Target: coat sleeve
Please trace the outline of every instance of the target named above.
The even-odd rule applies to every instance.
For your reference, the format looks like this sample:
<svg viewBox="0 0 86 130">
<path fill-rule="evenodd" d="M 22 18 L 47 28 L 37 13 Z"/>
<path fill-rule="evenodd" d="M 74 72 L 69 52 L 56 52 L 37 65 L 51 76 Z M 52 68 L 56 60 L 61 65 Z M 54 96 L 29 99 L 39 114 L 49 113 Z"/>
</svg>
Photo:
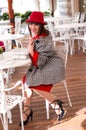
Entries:
<svg viewBox="0 0 86 130">
<path fill-rule="evenodd" d="M 52 47 L 48 46 L 47 45 L 44 49 L 39 52 L 37 64 L 38 68 L 42 68 L 43 66 L 49 62 L 50 58 L 54 56 L 55 54 L 56 56 L 56 53 L 53 49 Z"/>
<path fill-rule="evenodd" d="M 50 58 L 56 55 L 56 52 L 54 47 L 53 44 L 51 36 L 47 38 L 43 38 L 39 39 L 39 41 L 34 43 L 35 47 L 35 51 L 39 52 L 38 53 L 37 67 L 40 68 L 41 68 L 46 64 L 49 62 Z"/>
</svg>

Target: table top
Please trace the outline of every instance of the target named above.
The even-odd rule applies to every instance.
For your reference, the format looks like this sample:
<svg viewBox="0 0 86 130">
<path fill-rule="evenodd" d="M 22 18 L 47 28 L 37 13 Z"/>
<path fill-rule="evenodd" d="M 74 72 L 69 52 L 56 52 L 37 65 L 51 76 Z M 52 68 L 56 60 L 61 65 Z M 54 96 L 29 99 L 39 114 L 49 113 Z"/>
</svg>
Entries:
<svg viewBox="0 0 86 130">
<path fill-rule="evenodd" d="M 28 58 L 22 57 L 17 57 L 17 58 L 13 55 L 16 55 L 16 51 L 15 50 L 13 54 L 13 51 L 9 51 L 11 52 L 5 52 L 1 54 L 0 55 L 0 68 L 1 70 L 6 69 L 17 67 L 23 66 L 26 65 L 30 66 L 31 64 L 31 60 L 28 56 Z M 25 53 L 26 55 L 27 50 L 25 51 L 26 48 L 24 48 L 24 50 L 23 57 L 24 55 Z M 13 50 L 14 50 L 14 49 L 13 48 Z M 18 52 L 18 49 L 17 50 Z M 22 50 L 23 52 L 23 49 Z M 21 53 L 21 55 L 22 55 L 22 54 Z"/>
<path fill-rule="evenodd" d="M 57 29 L 67 29 L 80 27 L 85 27 L 86 25 L 86 23 L 67 23 L 69 24 L 64 24 L 58 25 L 53 28 Z"/>
<path fill-rule="evenodd" d="M 11 22 L 8 20 L 0 20 L 0 24 L 9 24 Z"/>
<path fill-rule="evenodd" d="M 53 22 L 57 19 L 54 17 L 44 17 L 44 21 L 49 22 L 47 21 L 51 21 Z"/>
<path fill-rule="evenodd" d="M 0 35 L 0 40 L 3 40 L 1 41 L 6 40 L 12 40 L 21 39 L 25 37 L 23 34 L 2 34 L 4 35 Z"/>
<path fill-rule="evenodd" d="M 9 25 L 0 25 L 0 29 L 10 29 L 14 26 Z"/>
</svg>

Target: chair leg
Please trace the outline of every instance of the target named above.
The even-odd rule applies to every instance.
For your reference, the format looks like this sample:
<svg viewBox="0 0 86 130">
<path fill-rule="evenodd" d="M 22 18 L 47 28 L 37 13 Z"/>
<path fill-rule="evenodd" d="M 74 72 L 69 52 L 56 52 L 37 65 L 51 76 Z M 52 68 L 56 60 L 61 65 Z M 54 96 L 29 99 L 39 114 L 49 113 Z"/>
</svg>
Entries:
<svg viewBox="0 0 86 130">
<path fill-rule="evenodd" d="M 0 117 L 3 128 L 4 128 L 4 124 L 2 115 L 0 113 Z"/>
<path fill-rule="evenodd" d="M 67 84 L 65 80 L 63 80 L 63 83 L 65 87 L 68 99 L 70 107 L 72 107 L 71 99 L 70 98 L 69 93 L 67 88 Z"/>
<path fill-rule="evenodd" d="M 49 119 L 50 118 L 49 113 L 49 104 L 48 100 L 45 100 L 46 106 L 46 111 L 47 119 Z"/>
<path fill-rule="evenodd" d="M 12 119 L 12 115 L 11 111 L 8 111 L 7 114 L 8 119 L 10 124 L 14 123 L 13 122 Z"/>
<path fill-rule="evenodd" d="M 3 114 L 3 126 L 4 130 L 8 130 L 8 119 L 6 115 L 6 114 L 7 113 Z"/>
<path fill-rule="evenodd" d="M 80 43 L 81 45 L 79 38 L 78 40 L 78 50 L 80 50 Z"/>
<path fill-rule="evenodd" d="M 83 52 L 85 52 L 86 48 L 86 41 L 83 41 Z"/>
<path fill-rule="evenodd" d="M 74 40 L 75 39 L 71 39 L 70 44 L 70 53 L 72 56 L 75 52 L 74 41 Z"/>
<path fill-rule="evenodd" d="M 19 103 L 20 112 L 21 122 L 22 130 L 24 130 L 23 119 L 23 114 L 22 107 L 22 103 L 23 102 Z"/>
</svg>

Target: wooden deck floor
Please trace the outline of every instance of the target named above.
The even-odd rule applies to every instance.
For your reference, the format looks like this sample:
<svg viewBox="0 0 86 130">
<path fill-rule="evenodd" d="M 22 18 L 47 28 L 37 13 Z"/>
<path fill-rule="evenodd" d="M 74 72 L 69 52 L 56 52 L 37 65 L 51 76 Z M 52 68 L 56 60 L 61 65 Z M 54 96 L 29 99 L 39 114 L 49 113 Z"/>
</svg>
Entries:
<svg viewBox="0 0 86 130">
<path fill-rule="evenodd" d="M 32 101 L 32 108 L 34 112 L 33 115 L 33 122 L 29 121 L 27 125 L 25 126 L 25 130 L 63 130 L 86 130 L 86 53 L 82 53 L 82 51 L 77 51 L 73 56 L 69 55 L 68 58 L 68 62 L 66 72 L 66 78 L 71 99 L 73 106 L 71 107 L 69 107 L 68 100 L 66 95 L 64 86 L 60 83 L 53 86 L 52 92 L 57 98 L 62 100 L 63 102 L 64 100 L 64 106 L 67 111 L 66 115 L 65 115 L 63 120 L 60 123 L 55 121 L 56 117 L 55 112 L 53 111 L 51 107 L 50 108 L 50 118 L 48 121 L 46 118 L 46 114 L 45 103 L 44 99 L 40 98 L 39 96 L 34 93 Z M 11 124 L 9 124 L 9 130 L 19 130 L 22 128 L 18 126 L 18 124 L 20 120 L 18 107 L 16 107 L 12 112 L 13 119 L 13 123 Z M 22 66 L 24 67 L 16 68 L 14 75 L 13 73 L 13 81 L 15 81 L 19 79 L 22 79 L 22 77 L 26 71 L 28 67 L 26 66 Z M 0 130 L 4 130 L 3 129 L 0 121 Z"/>
</svg>

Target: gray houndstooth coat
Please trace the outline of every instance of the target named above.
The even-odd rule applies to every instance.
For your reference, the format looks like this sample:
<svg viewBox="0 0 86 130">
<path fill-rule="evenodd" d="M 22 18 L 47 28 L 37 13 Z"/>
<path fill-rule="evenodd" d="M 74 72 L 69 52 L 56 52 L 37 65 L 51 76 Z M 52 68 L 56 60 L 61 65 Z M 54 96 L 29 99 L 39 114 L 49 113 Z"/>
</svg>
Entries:
<svg viewBox="0 0 86 130">
<path fill-rule="evenodd" d="M 50 84 L 54 84 L 60 81 L 65 78 L 65 70 L 63 61 L 57 54 L 53 45 L 52 38 L 50 34 L 49 36 L 45 37 L 39 37 L 41 38 L 35 41 L 34 42 L 35 49 L 39 54 L 38 60 L 37 63 L 38 67 L 33 66 L 33 65 L 32 63 L 26 74 L 26 83 L 30 86 L 35 86 L 33 87 L 43 84 L 47 85 Z"/>
</svg>

